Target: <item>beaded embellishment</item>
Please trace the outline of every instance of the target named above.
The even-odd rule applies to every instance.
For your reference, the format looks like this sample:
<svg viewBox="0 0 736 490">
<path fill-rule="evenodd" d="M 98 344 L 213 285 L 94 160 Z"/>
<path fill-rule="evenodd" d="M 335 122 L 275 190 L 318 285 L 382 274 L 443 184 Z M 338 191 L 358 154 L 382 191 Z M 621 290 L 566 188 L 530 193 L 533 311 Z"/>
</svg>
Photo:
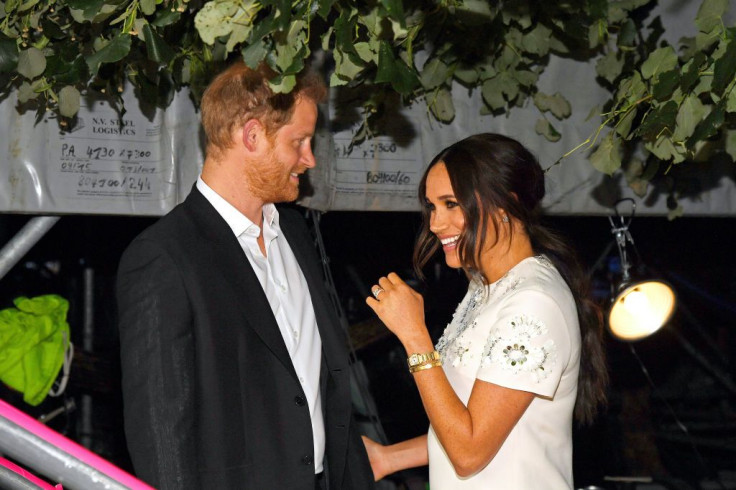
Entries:
<svg viewBox="0 0 736 490">
<path fill-rule="evenodd" d="M 553 340 L 549 339 L 541 346 L 533 346 L 533 339 L 547 333 L 548 329 L 543 322 L 529 315 L 520 315 L 511 319 L 504 333 L 498 327 L 492 331 L 485 348 L 481 366 L 486 367 L 492 364 L 500 365 L 503 369 L 511 371 L 513 374 L 528 373 L 534 382 L 538 382 L 546 378 L 549 374 L 556 361 L 557 348 Z"/>
<path fill-rule="evenodd" d="M 462 302 L 454 313 L 452 321 L 448 325 L 437 343 L 436 348 L 447 362 L 455 366 L 461 363 L 464 356 L 472 349 L 468 342 L 464 342 L 462 336 L 469 329 L 474 328 L 477 324 L 475 320 L 481 307 L 499 299 L 517 288 L 522 281 L 512 270 L 500 279 L 488 287 L 483 286 L 476 278 L 475 283 L 471 285 L 472 291 L 466 301 Z"/>
<path fill-rule="evenodd" d="M 448 324 L 436 345 L 436 349 L 440 352 L 446 363 L 456 366 L 468 358 L 473 358 L 480 355 L 487 356 L 488 348 L 482 350 L 477 346 L 470 355 L 472 346 L 470 341 L 465 340 L 463 334 L 477 326 L 476 319 L 483 306 L 500 300 L 509 293 L 516 290 L 523 283 L 525 278 L 519 275 L 517 270 L 512 268 L 502 278 L 487 286 L 482 285 L 478 278 L 472 279 L 468 295 L 458 306 L 453 316 L 452 321 Z M 507 350 L 509 355 L 514 358 L 514 368 L 523 357 L 522 364 L 526 364 L 528 357 L 520 348 L 514 349 L 512 343 Z M 553 268 L 552 264 L 543 254 L 531 258 L 544 267 Z M 529 355 L 535 354 L 531 351 Z"/>
</svg>

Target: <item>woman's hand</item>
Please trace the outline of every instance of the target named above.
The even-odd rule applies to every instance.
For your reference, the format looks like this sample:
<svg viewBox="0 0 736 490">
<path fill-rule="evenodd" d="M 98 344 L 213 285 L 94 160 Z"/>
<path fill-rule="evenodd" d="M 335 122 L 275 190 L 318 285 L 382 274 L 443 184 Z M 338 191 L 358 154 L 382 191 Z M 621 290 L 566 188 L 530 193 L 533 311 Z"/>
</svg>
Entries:
<svg viewBox="0 0 736 490">
<path fill-rule="evenodd" d="M 361 436 L 364 444 L 374 476 L 376 482 L 394 471 L 390 470 L 390 460 L 387 455 L 386 446 L 376 442 L 365 436 Z"/>
<path fill-rule="evenodd" d="M 365 300 L 382 321 L 399 339 L 408 349 L 419 342 L 422 346 L 429 338 L 425 323 L 423 300 L 422 296 L 405 283 L 397 274 L 392 272 L 386 277 L 381 277 L 376 285 L 371 288 L 373 295 Z"/>
</svg>

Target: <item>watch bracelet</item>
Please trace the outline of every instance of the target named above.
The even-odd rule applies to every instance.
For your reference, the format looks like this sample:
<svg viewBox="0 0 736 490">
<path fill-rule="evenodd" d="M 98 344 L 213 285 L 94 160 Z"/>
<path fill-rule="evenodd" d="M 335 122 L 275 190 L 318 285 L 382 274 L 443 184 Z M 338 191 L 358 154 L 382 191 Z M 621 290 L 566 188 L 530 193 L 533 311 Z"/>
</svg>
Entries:
<svg viewBox="0 0 736 490">
<path fill-rule="evenodd" d="M 422 364 L 411 366 L 409 368 L 409 373 L 413 374 L 420 371 L 436 367 L 442 366 L 442 363 L 440 359 L 435 359 L 437 360 L 432 360 Z"/>
<path fill-rule="evenodd" d="M 407 359 L 407 363 L 409 368 L 416 366 L 423 365 L 429 362 L 441 360 L 440 353 L 436 350 L 426 353 L 414 353 L 410 355 Z"/>
</svg>

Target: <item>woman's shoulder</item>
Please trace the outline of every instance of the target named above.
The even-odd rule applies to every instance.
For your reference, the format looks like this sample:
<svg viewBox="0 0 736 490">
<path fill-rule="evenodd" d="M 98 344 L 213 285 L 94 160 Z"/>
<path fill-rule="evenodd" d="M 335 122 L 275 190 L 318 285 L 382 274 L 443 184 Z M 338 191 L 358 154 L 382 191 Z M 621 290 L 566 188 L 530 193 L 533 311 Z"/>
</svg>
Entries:
<svg viewBox="0 0 736 490">
<path fill-rule="evenodd" d="M 542 302 L 554 304 L 564 311 L 571 307 L 574 308 L 574 298 L 567 284 L 552 262 L 544 254 L 525 259 L 510 271 L 502 288 L 504 294 L 500 295 L 498 300 L 506 305 L 517 303 Z"/>
</svg>

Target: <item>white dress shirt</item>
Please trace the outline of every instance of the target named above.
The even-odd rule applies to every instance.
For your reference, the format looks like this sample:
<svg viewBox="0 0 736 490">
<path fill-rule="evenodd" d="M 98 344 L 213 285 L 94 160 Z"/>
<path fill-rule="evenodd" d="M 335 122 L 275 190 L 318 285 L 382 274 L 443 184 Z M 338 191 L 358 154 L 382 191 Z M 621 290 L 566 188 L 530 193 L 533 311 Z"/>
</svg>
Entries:
<svg viewBox="0 0 736 490">
<path fill-rule="evenodd" d="M 260 228 L 208 186 L 200 177 L 197 181 L 197 188 L 228 224 L 237 238 L 263 289 L 279 327 L 280 331 L 307 400 L 311 418 L 314 447 L 315 474 L 323 471 L 325 440 L 324 422 L 319 387 L 321 360 L 321 341 L 309 290 L 306 281 L 293 252 L 280 229 L 278 211 L 272 203 L 263 206 L 263 234 L 266 256 L 261 251 L 257 239 L 261 232 Z"/>
</svg>

